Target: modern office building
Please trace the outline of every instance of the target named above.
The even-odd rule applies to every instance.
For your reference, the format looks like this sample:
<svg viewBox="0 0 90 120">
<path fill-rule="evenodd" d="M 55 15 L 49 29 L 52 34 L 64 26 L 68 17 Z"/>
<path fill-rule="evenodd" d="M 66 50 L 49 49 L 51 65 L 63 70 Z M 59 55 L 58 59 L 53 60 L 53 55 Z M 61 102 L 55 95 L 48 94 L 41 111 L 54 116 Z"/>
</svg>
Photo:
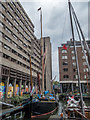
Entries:
<svg viewBox="0 0 90 120">
<path fill-rule="evenodd" d="M 27 87 L 29 89 L 26 91 L 30 91 L 30 55 L 31 57 L 32 77 L 33 85 L 36 86 L 37 86 L 38 82 L 37 78 L 37 74 L 39 71 L 40 80 L 42 79 L 42 75 L 41 56 L 41 49 L 40 42 L 39 42 L 34 34 L 34 26 L 32 22 L 26 13 L 22 6 L 19 2 L 0 2 L 0 79 L 2 82 L 3 86 L 5 86 L 5 97 L 9 96 L 8 95 L 9 90 L 13 91 L 13 95 L 20 94 L 21 94 L 22 89 L 25 92 Z M 9 89 L 11 87 L 14 89 Z"/>
<path fill-rule="evenodd" d="M 73 41 L 71 40 L 69 41 L 67 41 L 67 43 L 62 44 L 61 47 L 58 47 L 59 63 L 59 77 L 61 88 L 61 92 L 72 91 L 78 88 L 78 81 L 77 72 L 76 63 L 74 51 Z M 88 72 L 88 69 L 84 54 L 83 54 L 80 42 L 78 40 L 76 43 L 77 52 L 78 60 L 80 75 L 80 80 L 82 88 L 82 91 L 85 92 L 86 92 L 88 87 L 89 87 L 90 83 Z M 90 41 L 87 41 L 88 46 L 90 46 Z M 87 52 L 86 50 L 85 52 Z"/>
</svg>

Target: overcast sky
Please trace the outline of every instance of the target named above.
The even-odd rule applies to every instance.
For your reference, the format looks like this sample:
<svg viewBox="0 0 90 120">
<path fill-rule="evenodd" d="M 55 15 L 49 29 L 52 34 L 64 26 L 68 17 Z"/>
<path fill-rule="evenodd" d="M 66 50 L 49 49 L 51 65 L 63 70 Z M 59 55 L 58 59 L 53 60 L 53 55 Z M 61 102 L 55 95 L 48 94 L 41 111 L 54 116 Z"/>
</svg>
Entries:
<svg viewBox="0 0 90 120">
<path fill-rule="evenodd" d="M 43 37 L 51 36 L 50 37 L 52 45 L 52 79 L 55 75 L 57 76 L 56 80 L 59 80 L 59 73 L 58 56 L 58 48 L 60 45 L 68 40 L 70 40 L 71 36 L 71 32 L 69 16 L 68 5 L 68 0 L 63 0 L 63 3 L 62 0 L 29 0 L 20 0 L 21 3 L 23 7 L 33 23 L 35 27 L 35 34 L 37 38 L 40 38 L 40 13 L 36 10 L 40 7 L 42 8 L 43 22 Z M 86 40 L 88 37 L 88 0 L 79 0 L 80 1 L 78 2 L 73 2 L 72 4 L 75 10 L 80 23 L 82 29 L 84 33 Z M 79 1 L 77 0 L 75 0 L 75 1 Z"/>
</svg>

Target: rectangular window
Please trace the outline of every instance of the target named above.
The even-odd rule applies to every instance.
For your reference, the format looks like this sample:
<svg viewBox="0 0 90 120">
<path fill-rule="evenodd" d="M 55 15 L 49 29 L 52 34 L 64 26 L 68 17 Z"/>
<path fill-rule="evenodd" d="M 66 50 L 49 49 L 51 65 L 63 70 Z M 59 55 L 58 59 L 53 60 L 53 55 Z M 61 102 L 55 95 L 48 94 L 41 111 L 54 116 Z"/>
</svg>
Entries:
<svg viewBox="0 0 90 120">
<path fill-rule="evenodd" d="M 83 65 L 87 65 L 87 63 L 85 62 L 83 62 Z"/>
<path fill-rule="evenodd" d="M 75 60 L 75 56 L 72 56 L 72 60 Z"/>
<path fill-rule="evenodd" d="M 64 75 L 63 78 L 69 78 L 69 75 Z"/>
<path fill-rule="evenodd" d="M 12 19 L 13 18 L 11 14 L 9 13 L 11 12 L 7 12 L 8 16 Z"/>
<path fill-rule="evenodd" d="M 17 21 L 14 19 L 14 23 L 18 26 L 19 25 Z"/>
<path fill-rule="evenodd" d="M 72 51 L 70 52 L 73 54 L 76 52 Z"/>
<path fill-rule="evenodd" d="M 11 30 L 10 29 L 6 27 L 6 31 L 11 34 Z"/>
<path fill-rule="evenodd" d="M 17 44 L 14 42 L 11 43 L 16 47 L 17 47 Z"/>
<path fill-rule="evenodd" d="M 66 72 L 68 71 L 68 68 L 64 68 L 63 71 Z"/>
<path fill-rule="evenodd" d="M 11 42 L 11 39 L 5 35 L 5 39 L 9 42 Z"/>
<path fill-rule="evenodd" d="M 8 50 L 9 51 L 10 51 L 10 47 L 4 44 L 4 48 Z"/>
<path fill-rule="evenodd" d="M 4 25 L 0 20 L 0 26 L 3 27 L 4 27 Z"/>
<path fill-rule="evenodd" d="M 76 66 L 76 63 L 74 62 L 71 64 L 74 66 Z"/>
<path fill-rule="evenodd" d="M 13 36 L 17 41 L 18 37 L 14 34 L 13 35 Z"/>
<path fill-rule="evenodd" d="M 68 62 L 63 62 L 63 65 L 68 65 Z"/>
<path fill-rule="evenodd" d="M 11 26 L 12 26 L 12 24 L 7 18 L 6 22 Z"/>
<path fill-rule="evenodd" d="M 11 11 L 13 11 L 13 9 L 8 2 L 8 6 Z"/>
<path fill-rule="evenodd" d="M 86 77 L 88 76 L 84 75 L 84 79 L 88 78 Z"/>
<path fill-rule="evenodd" d="M 62 59 L 67 59 L 67 56 L 62 56 Z"/>
<path fill-rule="evenodd" d="M 1 5 L 2 9 L 5 10 L 6 10 L 6 9 L 2 3 Z"/>
<path fill-rule="evenodd" d="M 5 18 L 4 14 L 0 12 L 0 16 L 4 19 Z"/>
</svg>

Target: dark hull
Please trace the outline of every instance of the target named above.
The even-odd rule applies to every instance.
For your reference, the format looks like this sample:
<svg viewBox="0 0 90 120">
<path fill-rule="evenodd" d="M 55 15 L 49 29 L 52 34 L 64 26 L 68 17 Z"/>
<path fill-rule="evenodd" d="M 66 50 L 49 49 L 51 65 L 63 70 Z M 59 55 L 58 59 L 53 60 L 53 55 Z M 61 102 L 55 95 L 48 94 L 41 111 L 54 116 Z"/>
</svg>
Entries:
<svg viewBox="0 0 90 120">
<path fill-rule="evenodd" d="M 45 101 L 41 101 L 43 102 L 38 102 L 34 104 L 33 103 L 32 110 L 32 114 L 31 118 L 35 118 L 33 119 L 37 118 L 35 119 L 40 118 L 47 118 L 56 111 L 58 107 L 58 103 L 54 101 L 53 102 L 51 101 L 52 102 L 48 101 L 49 102 Z"/>
</svg>

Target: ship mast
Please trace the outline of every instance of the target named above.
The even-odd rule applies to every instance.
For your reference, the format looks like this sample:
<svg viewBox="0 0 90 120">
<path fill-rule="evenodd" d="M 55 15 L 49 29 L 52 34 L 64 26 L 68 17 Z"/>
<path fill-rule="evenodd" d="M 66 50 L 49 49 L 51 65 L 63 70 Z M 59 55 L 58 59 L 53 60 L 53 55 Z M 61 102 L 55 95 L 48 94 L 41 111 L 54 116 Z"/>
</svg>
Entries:
<svg viewBox="0 0 90 120">
<path fill-rule="evenodd" d="M 78 82 L 80 94 L 80 98 L 81 102 L 82 113 L 84 114 L 83 100 L 81 87 L 80 78 L 80 74 L 79 70 L 78 59 L 77 52 L 76 43 L 74 35 L 73 23 L 72 16 L 71 5 L 70 0 L 68 0 L 69 9 L 70 17 L 71 26 L 72 34 L 72 38 L 74 46 L 75 55 L 76 63 L 77 72 L 78 78 Z"/>
<path fill-rule="evenodd" d="M 42 65 L 42 90 L 44 93 L 44 72 L 43 61 L 44 63 L 43 58 L 43 45 L 42 32 L 42 11 L 41 7 L 37 10 L 39 11 L 40 9 L 40 18 L 41 30 L 41 53 Z"/>
</svg>

